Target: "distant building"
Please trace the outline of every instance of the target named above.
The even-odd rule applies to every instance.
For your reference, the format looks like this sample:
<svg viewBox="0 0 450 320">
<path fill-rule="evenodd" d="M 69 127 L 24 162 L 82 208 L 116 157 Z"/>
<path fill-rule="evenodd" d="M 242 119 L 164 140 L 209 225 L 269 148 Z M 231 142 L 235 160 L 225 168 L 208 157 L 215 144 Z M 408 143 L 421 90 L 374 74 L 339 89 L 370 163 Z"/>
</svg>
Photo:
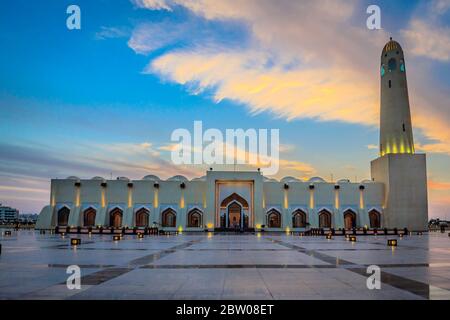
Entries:
<svg viewBox="0 0 450 320">
<path fill-rule="evenodd" d="M 0 221 L 11 222 L 18 220 L 19 212 L 17 209 L 5 206 L 3 206 L 0 202 Z"/>
<path fill-rule="evenodd" d="M 36 222 L 38 218 L 38 214 L 20 214 L 19 217 L 19 221 L 22 223 L 27 223 L 31 222 L 32 223 L 36 223 Z"/>
</svg>

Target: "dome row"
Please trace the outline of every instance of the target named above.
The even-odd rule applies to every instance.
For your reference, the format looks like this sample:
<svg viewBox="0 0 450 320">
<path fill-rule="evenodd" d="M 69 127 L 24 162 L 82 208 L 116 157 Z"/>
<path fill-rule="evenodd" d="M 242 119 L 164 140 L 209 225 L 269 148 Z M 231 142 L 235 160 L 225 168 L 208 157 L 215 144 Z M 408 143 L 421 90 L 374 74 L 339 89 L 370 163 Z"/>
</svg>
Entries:
<svg viewBox="0 0 450 320">
<path fill-rule="evenodd" d="M 319 177 L 312 177 L 307 180 L 303 180 L 290 176 L 286 176 L 279 181 L 273 178 L 263 177 L 265 182 L 279 182 L 284 183 L 301 182 L 320 183 L 324 183 L 326 182 L 323 178 Z M 185 177 L 181 175 L 176 175 L 165 180 L 167 181 L 187 182 L 190 180 Z M 154 175 L 147 175 L 142 178 L 142 180 L 155 181 L 162 181 L 158 176 Z M 206 176 L 201 176 L 203 177 L 194 178 L 190 181 L 206 181 Z M 94 176 L 91 180 L 97 180 L 102 181 L 107 180 L 102 177 L 98 176 Z M 339 183 L 350 183 L 350 179 L 341 179 L 336 182 Z M 126 181 L 130 181 L 130 179 L 126 177 L 117 177 L 117 180 Z M 70 176 L 66 179 L 73 180 L 79 180 L 81 179 L 75 176 Z M 365 179 L 360 183 L 370 183 L 373 181 Z"/>
</svg>

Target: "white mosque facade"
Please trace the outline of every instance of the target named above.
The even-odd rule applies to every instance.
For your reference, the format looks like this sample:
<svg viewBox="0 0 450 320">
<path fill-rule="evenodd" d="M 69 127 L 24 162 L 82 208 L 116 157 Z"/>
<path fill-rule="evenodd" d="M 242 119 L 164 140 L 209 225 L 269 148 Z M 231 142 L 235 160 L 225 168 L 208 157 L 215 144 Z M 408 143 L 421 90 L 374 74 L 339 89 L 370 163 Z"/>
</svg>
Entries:
<svg viewBox="0 0 450 320">
<path fill-rule="evenodd" d="M 191 231 L 233 230 L 302 231 L 312 228 L 334 229 L 370 228 L 407 228 L 411 230 L 426 230 L 428 214 L 425 154 L 415 154 L 406 79 L 405 62 L 402 49 L 398 43 L 391 40 L 384 46 L 381 57 L 381 108 L 380 131 L 380 157 L 371 162 L 371 179 L 356 183 L 345 180 L 330 183 L 319 177 L 303 181 L 289 176 L 279 181 L 265 177 L 258 171 L 208 171 L 204 177 L 189 180 L 181 175 L 164 180 L 150 174 L 139 180 L 130 180 L 124 176 L 110 181 L 97 176 L 91 179 L 68 178 L 51 180 L 50 204 L 42 209 L 36 227 L 41 230 L 62 227 L 144 228 L 156 224 L 160 229 Z"/>
</svg>

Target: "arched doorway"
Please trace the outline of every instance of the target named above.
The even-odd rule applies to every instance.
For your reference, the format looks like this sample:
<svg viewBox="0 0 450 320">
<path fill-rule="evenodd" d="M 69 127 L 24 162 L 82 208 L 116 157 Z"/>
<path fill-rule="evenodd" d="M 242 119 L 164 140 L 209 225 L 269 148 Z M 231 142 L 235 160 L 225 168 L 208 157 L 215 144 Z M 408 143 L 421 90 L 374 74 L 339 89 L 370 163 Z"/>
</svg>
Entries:
<svg viewBox="0 0 450 320">
<path fill-rule="evenodd" d="M 165 227 L 176 227 L 176 213 L 173 209 L 169 208 L 165 210 L 164 210 L 162 214 L 162 226 Z"/>
<path fill-rule="evenodd" d="M 136 213 L 136 227 L 148 227 L 149 223 L 149 211 L 145 208 L 140 208 Z"/>
<path fill-rule="evenodd" d="M 272 209 L 268 212 L 267 217 L 267 224 L 269 228 L 281 228 L 281 213 L 274 209 Z"/>
<path fill-rule="evenodd" d="M 57 218 L 58 222 L 58 226 L 67 226 L 68 224 L 69 217 L 70 213 L 70 209 L 67 207 L 65 206 L 58 210 Z"/>
<path fill-rule="evenodd" d="M 381 226 L 381 216 L 379 212 L 376 210 L 374 209 L 369 212 L 370 227 L 373 228 L 380 228 Z"/>
<path fill-rule="evenodd" d="M 319 214 L 319 227 L 322 228 L 331 228 L 331 213 L 326 210 L 322 210 Z"/>
<path fill-rule="evenodd" d="M 87 209 L 86 209 L 83 214 L 83 225 L 86 227 L 91 227 L 95 226 L 96 212 L 97 211 L 93 208 L 91 207 Z"/>
<path fill-rule="evenodd" d="M 196 209 L 192 209 L 188 214 L 187 220 L 187 226 L 190 227 L 201 227 L 202 221 L 202 214 L 200 210 Z"/>
<path fill-rule="evenodd" d="M 122 225 L 122 221 L 123 213 L 121 209 L 119 208 L 114 208 L 110 213 L 110 227 L 116 228 L 120 228 Z"/>
<path fill-rule="evenodd" d="M 306 213 L 303 211 L 299 209 L 295 211 L 294 212 L 292 215 L 292 227 L 295 228 L 305 228 L 306 226 Z"/>
<path fill-rule="evenodd" d="M 228 217 L 228 227 L 231 228 L 240 228 L 241 226 L 242 211 L 242 207 L 239 203 L 235 202 L 232 202 L 228 207 L 227 213 Z"/>
<path fill-rule="evenodd" d="M 242 197 L 236 193 L 233 193 L 222 201 L 220 206 L 223 211 L 224 209 L 223 215 L 224 214 L 221 218 L 221 227 L 234 229 L 239 228 L 243 229 L 248 228 L 249 221 L 246 212 L 248 212 L 249 208 L 248 202 Z"/>
<path fill-rule="evenodd" d="M 347 210 L 344 214 L 344 225 L 345 229 L 351 229 L 356 227 L 356 215 L 353 211 L 349 210 Z"/>
</svg>

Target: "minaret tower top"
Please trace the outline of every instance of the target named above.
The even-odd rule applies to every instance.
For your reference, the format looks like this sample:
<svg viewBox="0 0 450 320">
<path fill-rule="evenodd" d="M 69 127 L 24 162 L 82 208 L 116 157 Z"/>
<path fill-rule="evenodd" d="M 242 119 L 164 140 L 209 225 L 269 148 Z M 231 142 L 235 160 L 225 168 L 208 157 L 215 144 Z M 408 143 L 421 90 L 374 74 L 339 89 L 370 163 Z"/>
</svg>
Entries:
<svg viewBox="0 0 450 320">
<path fill-rule="evenodd" d="M 395 41 L 391 37 L 382 50 L 380 71 L 381 83 L 380 129 L 380 155 L 391 154 L 414 154 L 414 146 L 407 83 L 404 53 L 399 43 Z"/>
</svg>

